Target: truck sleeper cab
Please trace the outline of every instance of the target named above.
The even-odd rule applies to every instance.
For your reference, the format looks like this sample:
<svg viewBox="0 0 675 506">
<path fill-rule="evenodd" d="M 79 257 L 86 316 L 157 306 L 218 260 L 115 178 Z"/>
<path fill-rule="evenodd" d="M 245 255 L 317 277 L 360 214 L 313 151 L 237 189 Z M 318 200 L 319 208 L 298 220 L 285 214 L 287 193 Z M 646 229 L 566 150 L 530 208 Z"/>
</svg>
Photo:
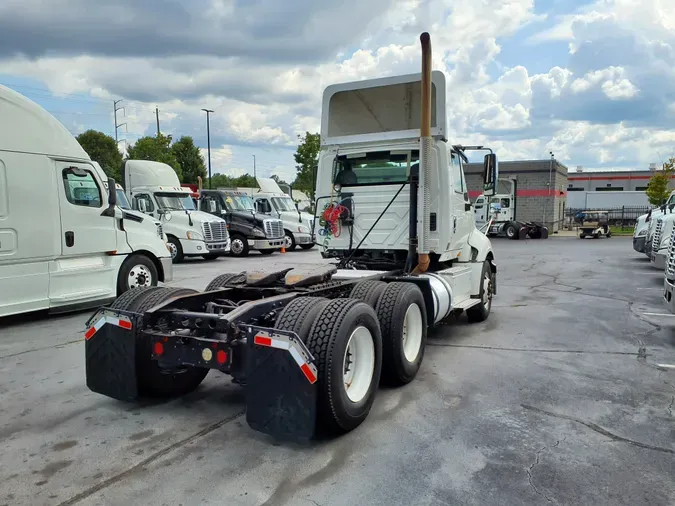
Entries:
<svg viewBox="0 0 675 506">
<path fill-rule="evenodd" d="M 172 279 L 172 266 L 168 250 L 154 223 L 133 218 L 118 205 L 115 181 L 107 177 L 99 165 L 92 161 L 73 136 L 56 119 L 35 103 L 8 88 L 0 86 L 0 316 L 39 310 L 60 312 L 96 306 L 111 300 L 132 287 L 148 287 Z"/>
<path fill-rule="evenodd" d="M 246 193 L 227 189 L 220 189 L 212 190 L 202 189 L 199 198 L 199 209 L 217 216 L 221 216 L 227 220 L 231 241 L 231 255 L 238 257 L 247 256 L 250 250 L 256 250 L 265 256 L 281 250 L 283 244 L 283 225 L 281 221 L 255 212 L 254 202 Z"/>
<path fill-rule="evenodd" d="M 172 167 L 162 163 L 143 160 L 126 160 L 123 165 L 122 176 L 126 184 L 125 189 L 134 209 L 161 221 L 173 262 L 178 263 L 187 257 L 202 257 L 207 260 L 212 260 L 229 253 L 230 241 L 226 220 L 199 211 L 195 208 L 190 189 L 181 186 L 178 178 Z"/>
<path fill-rule="evenodd" d="M 262 178 L 257 178 L 261 191 L 252 195 L 256 211 L 261 214 L 277 218 L 283 222 L 284 232 L 284 244 L 286 251 L 292 251 L 298 246 L 303 249 L 311 249 L 315 244 L 314 223 L 313 215 L 301 212 L 291 197 L 282 191 L 274 179 Z"/>
</svg>

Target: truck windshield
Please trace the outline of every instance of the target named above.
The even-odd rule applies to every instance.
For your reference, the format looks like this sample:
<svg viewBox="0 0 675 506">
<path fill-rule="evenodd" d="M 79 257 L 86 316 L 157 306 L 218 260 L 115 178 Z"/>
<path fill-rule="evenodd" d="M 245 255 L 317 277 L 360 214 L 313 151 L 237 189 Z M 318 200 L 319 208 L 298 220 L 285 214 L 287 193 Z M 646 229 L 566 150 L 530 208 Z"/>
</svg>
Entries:
<svg viewBox="0 0 675 506">
<path fill-rule="evenodd" d="M 165 210 L 195 210 L 194 202 L 189 194 L 181 193 L 154 193 L 159 207 Z"/>
<path fill-rule="evenodd" d="M 123 189 L 118 189 L 116 190 L 117 202 L 117 206 L 123 209 L 127 210 L 131 210 L 131 207 L 128 201 Z"/>
<path fill-rule="evenodd" d="M 380 184 L 401 184 L 406 182 L 409 176 L 408 167 L 408 159 L 411 166 L 419 161 L 419 150 L 411 151 L 385 151 L 366 153 L 361 153 L 354 155 L 345 155 L 338 157 L 333 176 L 333 183 L 348 186 Z"/>
<path fill-rule="evenodd" d="M 296 208 L 292 199 L 287 197 L 273 197 L 271 200 L 278 211 L 283 212 L 285 211 L 296 212 Z"/>
<path fill-rule="evenodd" d="M 233 211 L 254 211 L 254 205 L 253 201 L 250 196 L 244 195 L 226 195 L 225 199 L 225 203 L 228 210 Z"/>
</svg>

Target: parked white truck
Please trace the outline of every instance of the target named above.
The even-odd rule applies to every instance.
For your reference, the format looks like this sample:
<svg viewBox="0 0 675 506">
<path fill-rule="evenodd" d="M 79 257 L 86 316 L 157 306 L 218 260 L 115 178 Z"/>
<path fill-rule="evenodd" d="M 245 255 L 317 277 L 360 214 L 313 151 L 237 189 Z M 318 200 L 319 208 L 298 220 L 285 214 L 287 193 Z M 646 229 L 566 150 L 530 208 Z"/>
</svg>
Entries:
<svg viewBox="0 0 675 506">
<path fill-rule="evenodd" d="M 0 86 L 0 316 L 39 310 L 58 312 L 96 306 L 113 299 L 129 288 L 154 285 L 172 279 L 172 265 L 169 252 L 162 238 L 161 231 L 152 220 L 144 220 L 118 206 L 116 185 L 88 155 L 64 126 L 37 104 L 8 88 Z"/>
<path fill-rule="evenodd" d="M 298 246 L 304 249 L 311 249 L 315 244 L 315 237 L 313 233 L 314 223 L 314 216 L 300 211 L 291 197 L 281 189 L 274 179 L 268 178 L 256 178 L 260 187 L 260 191 L 251 195 L 254 201 L 256 212 L 280 219 L 283 223 L 284 231 L 284 246 L 287 251 L 292 251 Z"/>
<path fill-rule="evenodd" d="M 496 263 L 489 238 L 477 230 L 464 181 L 461 150 L 447 144 L 445 75 L 431 71 L 430 37 L 425 32 L 421 38 L 423 53 L 422 73 L 328 86 L 324 93 L 317 189 L 323 200 L 322 229 L 328 231 L 324 255 L 340 260 L 335 264 L 269 266 L 259 271 L 224 273 L 212 280 L 203 292 L 181 288 L 140 289 L 91 315 L 85 335 L 86 384 L 93 392 L 129 402 L 142 396 L 178 396 L 196 389 L 211 369 L 228 374 L 245 387 L 246 419 L 252 429 L 281 438 L 305 440 L 319 433 L 341 434 L 353 430 L 366 420 L 381 383 L 400 388 L 414 380 L 423 363 L 428 329 L 465 310 L 471 323 L 488 319 L 496 289 Z M 484 165 L 484 195 L 494 195 L 498 168 L 495 154 L 486 155 Z"/>
<path fill-rule="evenodd" d="M 633 241 L 633 247 L 635 251 L 643 253 L 651 259 L 651 253 L 653 242 L 653 234 L 655 230 L 658 217 L 662 215 L 666 212 L 672 209 L 675 204 L 675 191 L 671 192 L 667 201 L 661 206 L 651 210 L 647 213 L 638 217 L 634 228 Z"/>
<path fill-rule="evenodd" d="M 160 219 L 167 239 L 173 261 L 177 263 L 188 257 L 200 256 L 209 261 L 230 252 L 230 240 L 226 220 L 195 209 L 191 189 L 181 186 L 177 175 L 171 166 L 162 163 L 143 160 L 125 160 L 122 169 L 122 178 L 126 193 L 134 209 L 153 217 Z"/>
</svg>

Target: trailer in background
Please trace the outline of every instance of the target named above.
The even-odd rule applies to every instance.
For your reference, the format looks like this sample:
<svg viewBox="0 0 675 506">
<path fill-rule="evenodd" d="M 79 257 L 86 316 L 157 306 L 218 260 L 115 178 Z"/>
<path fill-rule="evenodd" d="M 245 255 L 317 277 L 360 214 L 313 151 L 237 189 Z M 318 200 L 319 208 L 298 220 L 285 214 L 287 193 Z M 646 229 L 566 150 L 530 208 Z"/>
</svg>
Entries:
<svg viewBox="0 0 675 506">
<path fill-rule="evenodd" d="M 626 207 L 650 207 L 649 201 L 644 191 L 569 191 L 568 189 L 566 207 L 576 209 L 606 209 Z"/>
</svg>

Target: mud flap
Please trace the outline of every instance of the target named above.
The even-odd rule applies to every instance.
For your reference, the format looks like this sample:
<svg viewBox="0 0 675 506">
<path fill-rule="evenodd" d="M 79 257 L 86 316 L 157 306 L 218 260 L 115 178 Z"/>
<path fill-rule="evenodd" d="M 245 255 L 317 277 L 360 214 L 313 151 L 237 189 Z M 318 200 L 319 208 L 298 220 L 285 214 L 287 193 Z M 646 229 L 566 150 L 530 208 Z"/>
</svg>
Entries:
<svg viewBox="0 0 675 506">
<path fill-rule="evenodd" d="M 549 232 L 547 227 L 540 227 L 540 239 L 547 239 L 549 236 Z"/>
<path fill-rule="evenodd" d="M 135 358 L 135 343 L 137 330 L 141 325 L 141 316 L 135 313 L 103 309 L 97 312 L 87 323 L 87 329 L 85 333 L 85 367 L 87 387 L 92 391 L 119 400 L 130 401 L 136 399 L 138 395 Z"/>
<path fill-rule="evenodd" d="M 248 425 L 253 429 L 280 439 L 306 441 L 314 437 L 316 424 L 317 384 L 317 370 L 312 356 L 297 335 L 291 332 L 261 327 L 247 326 L 248 362 L 246 376 L 246 413 Z"/>
<path fill-rule="evenodd" d="M 520 240 L 524 240 L 527 238 L 528 232 L 528 228 L 526 227 L 521 226 L 518 232 L 517 239 Z"/>
</svg>

